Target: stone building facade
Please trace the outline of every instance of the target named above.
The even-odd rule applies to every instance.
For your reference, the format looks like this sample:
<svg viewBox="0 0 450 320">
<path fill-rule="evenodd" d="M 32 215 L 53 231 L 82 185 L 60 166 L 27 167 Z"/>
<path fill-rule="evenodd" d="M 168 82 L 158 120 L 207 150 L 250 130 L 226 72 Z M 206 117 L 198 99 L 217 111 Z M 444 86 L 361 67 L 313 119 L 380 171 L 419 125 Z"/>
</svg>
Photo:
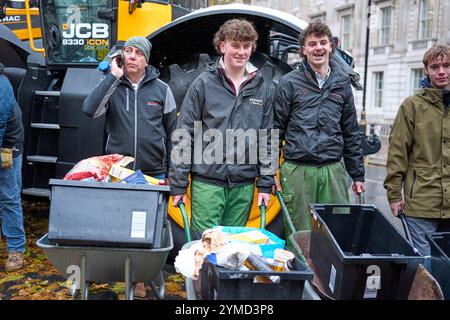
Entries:
<svg viewBox="0 0 450 320">
<path fill-rule="evenodd" d="M 376 155 L 368 157 L 370 162 L 380 164 L 385 164 L 387 155 L 387 140 L 391 125 L 397 113 L 398 108 L 404 99 L 418 89 L 423 73 L 422 58 L 426 50 L 436 43 L 450 43 L 450 0 L 373 0 L 370 10 L 368 66 L 366 95 L 365 114 L 367 125 L 367 133 L 374 132 L 379 135 L 383 143 L 382 150 Z M 360 74 L 363 82 L 364 73 L 366 34 L 369 9 L 367 0 L 253 0 L 252 4 L 267 6 L 291 13 L 308 22 L 320 19 L 329 25 L 334 35 L 340 38 L 342 48 L 350 52 L 354 58 L 356 67 Z M 355 91 L 355 102 L 360 116 L 363 108 L 363 91 Z"/>
</svg>

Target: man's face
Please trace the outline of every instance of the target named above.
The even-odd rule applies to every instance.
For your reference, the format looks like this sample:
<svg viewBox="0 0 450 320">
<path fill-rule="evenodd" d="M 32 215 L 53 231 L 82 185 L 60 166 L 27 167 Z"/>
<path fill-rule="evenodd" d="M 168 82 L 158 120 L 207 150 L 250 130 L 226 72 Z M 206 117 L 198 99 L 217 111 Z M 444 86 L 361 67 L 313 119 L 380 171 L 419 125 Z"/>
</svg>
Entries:
<svg viewBox="0 0 450 320">
<path fill-rule="evenodd" d="M 124 72 L 127 74 L 137 74 L 139 75 L 144 73 L 145 69 L 148 64 L 146 60 L 145 56 L 137 47 L 129 46 L 124 48 L 123 52 L 124 54 Z"/>
<path fill-rule="evenodd" d="M 303 54 L 311 65 L 319 69 L 320 68 L 325 65 L 329 65 L 329 61 L 332 50 L 332 46 L 327 35 L 318 37 L 314 35 L 311 35 L 306 38 L 304 46 L 301 49 Z"/>
<path fill-rule="evenodd" d="M 450 60 L 448 56 L 441 56 L 436 59 L 431 61 L 425 69 L 425 74 L 429 76 L 431 84 L 434 88 L 441 89 L 446 89 L 450 90 Z"/>
<path fill-rule="evenodd" d="M 245 68 L 250 58 L 252 51 L 252 42 L 248 41 L 238 41 L 227 39 L 220 43 L 220 49 L 224 56 L 225 67 L 229 69 L 240 69 Z"/>
</svg>

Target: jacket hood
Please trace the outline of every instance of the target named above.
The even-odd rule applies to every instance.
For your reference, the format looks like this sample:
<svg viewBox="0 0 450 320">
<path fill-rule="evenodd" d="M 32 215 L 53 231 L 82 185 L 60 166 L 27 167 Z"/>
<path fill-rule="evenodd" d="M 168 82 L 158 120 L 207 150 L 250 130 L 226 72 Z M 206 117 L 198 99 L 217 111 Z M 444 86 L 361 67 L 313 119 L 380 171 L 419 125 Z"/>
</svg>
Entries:
<svg viewBox="0 0 450 320">
<path fill-rule="evenodd" d="M 424 76 L 421 81 L 420 83 L 422 88 L 433 88 L 429 80 L 429 77 L 428 76 Z"/>
<path fill-rule="evenodd" d="M 428 88 L 424 88 L 417 92 L 416 95 L 417 97 L 424 100 L 426 102 L 435 105 L 443 105 L 443 91 L 442 89 Z"/>
<path fill-rule="evenodd" d="M 337 63 L 334 59 L 330 59 L 330 67 L 335 76 L 336 80 L 339 81 L 350 80 L 350 77 L 348 73 L 346 73 L 342 66 Z"/>
<path fill-rule="evenodd" d="M 152 80 L 159 77 L 160 76 L 160 72 L 154 67 L 150 65 L 146 67 L 146 76 L 144 80 Z"/>
</svg>

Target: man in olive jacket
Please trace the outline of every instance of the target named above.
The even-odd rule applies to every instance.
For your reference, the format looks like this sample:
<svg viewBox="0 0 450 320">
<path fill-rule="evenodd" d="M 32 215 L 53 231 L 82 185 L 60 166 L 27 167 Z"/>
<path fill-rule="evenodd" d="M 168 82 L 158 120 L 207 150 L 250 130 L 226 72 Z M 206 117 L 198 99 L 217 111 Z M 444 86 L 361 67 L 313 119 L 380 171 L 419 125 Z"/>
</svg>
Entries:
<svg viewBox="0 0 450 320">
<path fill-rule="evenodd" d="M 423 60 L 425 73 L 430 84 L 430 88 L 424 88 L 415 94 L 407 98 L 401 105 L 390 133 L 387 166 L 387 176 L 384 183 L 392 213 L 397 217 L 404 209 L 414 246 L 425 256 L 430 256 L 430 247 L 426 239 L 425 235 L 433 232 L 450 230 L 450 116 L 448 112 L 450 101 L 450 46 L 436 45 L 425 53 Z"/>
</svg>

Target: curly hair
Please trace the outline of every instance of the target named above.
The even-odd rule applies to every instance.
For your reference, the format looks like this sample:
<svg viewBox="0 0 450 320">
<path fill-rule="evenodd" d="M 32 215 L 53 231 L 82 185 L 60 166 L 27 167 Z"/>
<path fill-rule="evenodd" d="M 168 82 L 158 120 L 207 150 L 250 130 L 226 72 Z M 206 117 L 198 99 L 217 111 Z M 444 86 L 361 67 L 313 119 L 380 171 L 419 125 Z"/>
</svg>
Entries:
<svg viewBox="0 0 450 320">
<path fill-rule="evenodd" d="M 236 41 L 252 42 L 252 54 L 256 49 L 256 43 L 258 39 L 258 35 L 252 23 L 244 19 L 233 19 L 225 22 L 215 34 L 214 36 L 213 43 L 214 46 L 219 55 L 223 55 L 220 49 L 220 43 L 228 39 Z"/>
<path fill-rule="evenodd" d="M 434 46 L 425 52 L 423 59 L 423 63 L 425 68 L 427 68 L 429 63 L 438 58 L 446 56 L 450 59 L 450 46 L 446 45 L 434 45 Z"/>
<path fill-rule="evenodd" d="M 301 32 L 299 36 L 299 44 L 300 48 L 304 47 L 307 38 L 312 35 L 319 37 L 327 36 L 330 42 L 332 50 L 331 55 L 334 54 L 335 50 L 335 43 L 334 43 L 332 34 L 330 29 L 325 23 L 318 21 L 316 21 L 309 24 L 306 29 Z M 302 58 L 306 58 L 305 57 L 302 52 L 302 50 L 300 50 L 300 54 Z"/>
</svg>

